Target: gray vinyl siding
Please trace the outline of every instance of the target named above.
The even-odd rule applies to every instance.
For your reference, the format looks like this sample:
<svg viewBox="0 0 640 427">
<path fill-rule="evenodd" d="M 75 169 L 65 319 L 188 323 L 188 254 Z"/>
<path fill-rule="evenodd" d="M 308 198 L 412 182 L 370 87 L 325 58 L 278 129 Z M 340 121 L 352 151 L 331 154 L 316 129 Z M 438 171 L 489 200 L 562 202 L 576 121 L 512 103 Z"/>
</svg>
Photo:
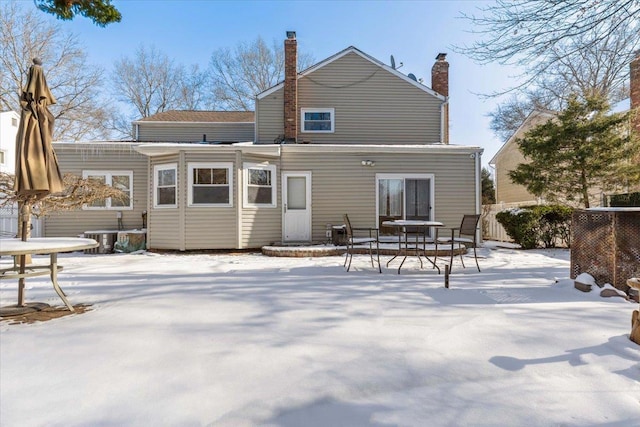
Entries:
<svg viewBox="0 0 640 427">
<path fill-rule="evenodd" d="M 441 100 L 354 53 L 350 53 L 298 79 L 298 141 L 316 144 L 429 144 L 441 142 Z M 257 118 L 259 125 L 257 138 L 259 143 L 270 143 L 283 130 L 283 90 L 281 89 L 257 101 Z M 303 133 L 300 112 L 302 108 L 335 108 L 335 133 Z"/>
<path fill-rule="evenodd" d="M 125 229 L 138 229 L 142 227 L 142 212 L 147 209 L 147 157 L 136 152 L 131 144 L 75 143 L 55 143 L 54 147 L 62 174 L 71 173 L 82 177 L 83 170 L 106 171 L 133 171 L 133 210 L 124 209 L 98 210 L 76 210 L 53 213 L 45 219 L 44 233 L 45 237 L 75 237 L 86 231 L 95 230 L 118 230 L 117 211 L 122 212 L 123 225 Z"/>
<path fill-rule="evenodd" d="M 235 152 L 217 153 L 191 153 L 187 152 L 185 156 L 184 173 L 185 185 L 180 187 L 185 189 L 184 198 L 180 197 L 185 207 L 185 250 L 206 249 L 224 249 L 237 248 L 237 222 L 236 205 L 237 201 L 236 192 L 238 178 L 235 172 L 236 166 Z M 187 181 L 188 165 L 191 162 L 218 163 L 232 163 L 232 184 L 231 198 L 233 206 L 229 207 L 210 207 L 188 206 L 187 187 Z"/>
<path fill-rule="evenodd" d="M 177 122 L 165 123 L 143 122 L 138 124 L 138 132 L 137 141 L 142 142 L 198 142 L 203 141 L 203 134 L 208 142 L 245 142 L 254 140 L 255 127 L 254 123 L 185 123 Z"/>
<path fill-rule="evenodd" d="M 259 156 L 251 155 L 245 155 L 243 159 L 243 163 L 267 163 L 276 167 L 275 174 L 272 179 L 276 186 L 276 207 L 243 207 L 242 212 L 242 234 L 241 239 L 243 248 L 258 248 L 280 242 L 282 234 L 281 172 L 279 159 L 266 159 Z"/>
<path fill-rule="evenodd" d="M 256 100 L 255 115 L 256 113 L 256 143 L 272 144 L 276 138 L 284 134 L 284 115 L 283 96 L 284 90 L 281 88 L 262 99 Z"/>
<path fill-rule="evenodd" d="M 183 229 L 180 222 L 180 208 L 184 205 L 186 186 L 182 185 L 184 177 L 180 174 L 180 157 L 177 155 L 150 157 L 150 163 L 148 179 L 148 198 L 149 202 L 147 240 L 147 247 L 151 249 L 164 249 L 177 250 L 182 249 L 184 245 L 183 236 Z M 155 188 L 154 181 L 154 166 L 166 164 L 176 163 L 178 167 L 177 180 L 177 196 L 178 208 L 154 208 L 153 204 L 153 200 Z"/>
<path fill-rule="evenodd" d="M 376 226 L 376 175 L 381 173 L 402 174 L 416 173 L 425 174 L 433 174 L 435 182 L 434 219 L 442 222 L 449 227 L 459 226 L 463 213 L 475 213 L 475 161 L 467 154 L 408 154 L 378 153 L 374 154 L 342 153 L 315 153 L 308 155 L 304 153 L 288 151 L 283 145 L 282 162 L 282 171 L 312 171 L 312 238 L 314 242 L 326 241 L 325 232 L 327 224 L 343 224 L 342 215 L 347 213 L 355 226 Z M 375 167 L 364 167 L 360 164 L 363 159 L 375 161 Z"/>
<path fill-rule="evenodd" d="M 212 152 L 208 153 L 199 152 L 195 153 L 181 152 L 180 155 L 152 158 L 150 182 L 150 200 L 153 201 L 153 165 L 177 163 L 178 167 L 178 208 L 154 208 L 151 202 L 150 212 L 149 247 L 155 249 L 193 250 L 220 249 L 231 249 L 237 247 L 236 193 L 237 177 L 235 171 L 235 153 L 231 152 L 219 153 Z M 219 207 L 189 206 L 188 169 L 191 162 L 204 163 L 231 163 L 232 169 L 232 195 L 233 207 Z"/>
</svg>

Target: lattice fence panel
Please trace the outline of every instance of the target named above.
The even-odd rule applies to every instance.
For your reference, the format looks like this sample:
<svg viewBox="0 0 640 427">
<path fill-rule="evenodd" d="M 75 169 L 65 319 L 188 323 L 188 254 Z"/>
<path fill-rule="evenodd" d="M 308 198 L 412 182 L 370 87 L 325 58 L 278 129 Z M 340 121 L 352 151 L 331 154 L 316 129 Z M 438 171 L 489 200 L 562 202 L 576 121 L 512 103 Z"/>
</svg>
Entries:
<svg viewBox="0 0 640 427">
<path fill-rule="evenodd" d="M 623 290 L 627 290 L 626 279 L 640 275 L 640 208 L 630 210 L 578 210 L 574 212 L 572 219 L 571 278 L 575 278 L 582 273 L 587 273 L 594 277 L 598 284 L 610 283 L 617 288 Z"/>
</svg>

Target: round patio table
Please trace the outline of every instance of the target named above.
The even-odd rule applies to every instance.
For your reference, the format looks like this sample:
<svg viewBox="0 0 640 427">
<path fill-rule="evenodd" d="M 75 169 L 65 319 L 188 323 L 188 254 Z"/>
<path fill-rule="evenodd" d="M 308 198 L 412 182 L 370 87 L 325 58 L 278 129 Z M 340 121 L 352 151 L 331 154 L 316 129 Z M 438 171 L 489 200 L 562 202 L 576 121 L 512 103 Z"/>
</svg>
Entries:
<svg viewBox="0 0 640 427">
<path fill-rule="evenodd" d="M 442 222 L 425 220 L 393 220 L 391 221 L 384 221 L 382 225 L 396 228 L 398 237 L 398 250 L 395 256 L 387 262 L 387 267 L 397 256 L 404 256 L 398 268 L 398 274 L 400 274 L 401 269 L 410 252 L 417 257 L 422 269 L 422 263 L 421 254 L 434 266 L 440 275 L 440 268 L 437 266 L 435 256 L 433 261 L 426 254 L 426 232 L 429 227 L 441 227 L 445 225 Z M 418 229 L 422 229 L 422 233 L 406 233 L 409 227 Z M 409 242 L 408 235 L 415 234 L 415 242 Z M 419 241 L 419 235 L 422 235 L 422 242 Z M 422 243 L 422 252 L 420 249 L 420 243 Z"/>
<path fill-rule="evenodd" d="M 82 238 L 57 237 L 55 238 L 32 238 L 26 241 L 18 239 L 0 239 L 0 256 L 48 255 L 50 256 L 50 261 L 48 265 L 30 265 L 25 267 L 22 273 L 14 261 L 14 266 L 9 268 L 0 269 L 0 280 L 11 279 L 19 279 L 44 275 L 50 275 L 51 281 L 54 289 L 70 311 L 75 311 L 73 307 L 68 301 L 64 292 L 60 287 L 57 280 L 57 273 L 64 267 L 57 265 L 57 257 L 58 253 L 70 252 L 91 249 L 100 245 L 94 239 Z M 19 297 L 18 306 L 21 306 L 22 302 Z"/>
</svg>

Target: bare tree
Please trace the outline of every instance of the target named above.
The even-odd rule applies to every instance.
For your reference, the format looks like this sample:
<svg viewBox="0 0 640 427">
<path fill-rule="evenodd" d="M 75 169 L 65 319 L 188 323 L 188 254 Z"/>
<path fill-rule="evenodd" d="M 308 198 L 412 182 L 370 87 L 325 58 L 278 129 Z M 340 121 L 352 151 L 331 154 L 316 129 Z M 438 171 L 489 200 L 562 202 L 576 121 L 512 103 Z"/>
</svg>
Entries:
<svg viewBox="0 0 640 427">
<path fill-rule="evenodd" d="M 627 83 L 629 75 L 629 62 L 634 58 L 634 52 L 640 45 L 638 30 L 627 22 L 620 25 L 612 32 L 603 36 L 593 32 L 581 34 L 566 42 L 550 48 L 544 57 L 527 69 L 527 78 L 523 84 L 507 90 L 512 92 L 512 96 L 500 104 L 496 110 L 490 114 L 492 119 L 491 129 L 505 141 L 515 131 L 525 117 L 534 109 L 559 111 L 565 108 L 570 96 L 577 96 L 581 101 L 593 97 L 605 97 L 611 104 L 629 96 Z"/>
<path fill-rule="evenodd" d="M 238 44 L 233 50 L 229 48 L 218 49 L 212 54 L 209 66 L 209 74 L 213 91 L 213 98 L 215 102 L 215 107 L 224 110 L 240 110 L 249 111 L 254 109 L 255 95 L 277 84 L 284 76 L 284 50 L 282 44 L 274 41 L 269 47 L 261 37 L 252 42 Z M 313 56 L 298 53 L 298 69 L 304 69 L 313 64 Z"/>
<path fill-rule="evenodd" d="M 107 133 L 102 123 L 107 114 L 106 108 L 96 101 L 100 93 L 102 69 L 87 64 L 87 55 L 74 35 L 47 21 L 34 11 L 21 8 L 16 1 L 0 5 L 0 109 L 20 111 L 19 97 L 21 89 L 26 83 L 27 72 L 33 58 L 38 57 L 42 60 L 49 87 L 57 99 L 57 103 L 50 108 L 56 120 L 55 134 L 54 138 L 58 140 L 76 140 L 94 138 L 104 138 Z"/>
<path fill-rule="evenodd" d="M 121 102 L 131 108 L 132 112 L 121 112 L 113 114 L 109 120 L 111 127 L 123 136 L 131 138 L 131 121 L 174 109 L 196 110 L 211 106 L 206 88 L 207 81 L 206 74 L 200 70 L 199 65 L 192 65 L 189 69 L 173 60 L 154 46 L 148 47 L 141 45 L 137 49 L 133 57 L 123 57 L 115 62 L 112 77 L 114 96 Z"/>
<path fill-rule="evenodd" d="M 140 117 L 147 117 L 154 114 L 165 111 L 175 105 L 179 96 L 179 82 L 182 78 L 183 70 L 172 60 L 153 46 L 147 48 L 141 45 L 137 49 L 133 58 L 122 57 L 115 62 L 113 76 L 114 88 L 119 97 L 120 101 L 127 103 L 135 108 Z"/>
<path fill-rule="evenodd" d="M 180 82 L 179 91 L 176 108 L 186 110 L 196 110 L 210 107 L 214 104 L 210 101 L 210 97 L 207 88 L 208 81 L 206 72 L 201 71 L 198 65 L 194 64 L 187 70 L 183 70 L 183 77 Z"/>
<path fill-rule="evenodd" d="M 497 0 L 493 4 L 479 9 L 481 15 L 463 14 L 474 26 L 473 32 L 481 38 L 469 46 L 462 47 L 463 51 L 476 61 L 483 63 L 494 62 L 527 66 L 538 61 L 542 57 L 546 57 L 549 50 L 590 34 L 600 34 L 595 38 L 590 38 L 590 43 L 597 44 L 610 33 L 614 33 L 623 24 L 635 29 L 637 34 L 640 17 L 640 0 L 633 0 Z M 575 45 L 575 50 L 566 52 L 572 54 L 588 46 Z"/>
<path fill-rule="evenodd" d="M 38 199 L 31 195 L 18 195 L 14 189 L 14 176 L 0 171 L 0 207 L 27 203 L 33 207 L 32 213 L 37 217 L 45 216 L 55 212 L 67 211 L 80 209 L 85 205 L 111 198 L 119 200 L 123 200 L 127 197 L 125 193 L 117 188 L 91 178 L 84 178 L 69 173 L 64 175 L 63 180 L 65 189 L 61 193 L 49 194 L 42 198 Z"/>
</svg>

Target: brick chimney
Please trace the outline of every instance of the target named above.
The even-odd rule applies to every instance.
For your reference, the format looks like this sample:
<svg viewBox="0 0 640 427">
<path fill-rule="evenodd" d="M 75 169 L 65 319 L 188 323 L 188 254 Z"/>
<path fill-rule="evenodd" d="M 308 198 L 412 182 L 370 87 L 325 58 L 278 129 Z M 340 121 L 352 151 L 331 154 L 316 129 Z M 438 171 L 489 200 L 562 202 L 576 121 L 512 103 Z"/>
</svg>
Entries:
<svg viewBox="0 0 640 427">
<path fill-rule="evenodd" d="M 284 85 L 284 131 L 285 143 L 295 143 L 297 139 L 297 48 L 296 33 L 293 31 L 287 31 L 287 38 L 284 43 L 285 76 Z"/>
<path fill-rule="evenodd" d="M 446 53 L 439 53 L 437 56 L 431 72 L 432 78 L 431 89 L 448 98 L 442 106 L 443 121 L 442 126 L 443 126 L 442 133 L 442 143 L 449 144 L 449 107 L 448 103 L 449 89 L 449 64 L 446 60 Z"/>
<path fill-rule="evenodd" d="M 631 110 L 636 109 L 635 114 L 634 125 L 636 132 L 640 133 L 640 50 L 638 50 L 634 59 L 630 64 L 630 106 Z"/>
</svg>

